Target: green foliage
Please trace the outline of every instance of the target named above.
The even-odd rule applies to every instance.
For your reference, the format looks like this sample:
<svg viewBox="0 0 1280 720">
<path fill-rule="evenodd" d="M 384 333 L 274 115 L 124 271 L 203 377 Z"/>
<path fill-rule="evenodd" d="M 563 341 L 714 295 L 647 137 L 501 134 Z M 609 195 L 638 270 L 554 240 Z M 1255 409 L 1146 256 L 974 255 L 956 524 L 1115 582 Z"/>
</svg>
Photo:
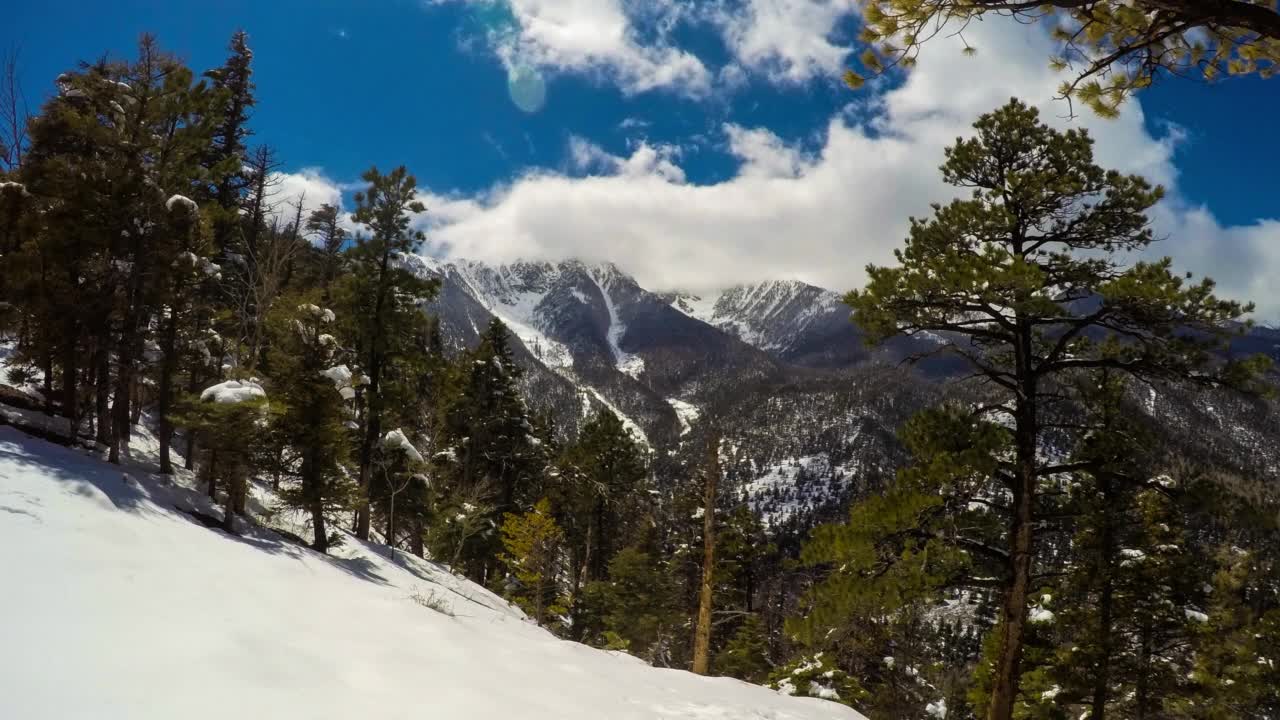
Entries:
<svg viewBox="0 0 1280 720">
<path fill-rule="evenodd" d="M 345 425 L 352 413 L 341 393 L 345 386 L 324 374 L 339 365 L 342 353 L 335 338 L 326 331 L 333 328 L 336 321 L 331 310 L 304 302 L 292 303 L 287 299 L 271 317 L 270 365 L 273 371 L 272 394 L 276 409 L 273 420 L 276 432 L 286 447 L 297 449 L 299 483 L 282 488 L 281 498 L 286 504 L 310 512 L 314 531 L 313 547 L 324 552 L 329 542 L 325 523 L 326 515 L 349 508 L 354 500 L 355 488 L 346 465 L 350 457 L 351 434 Z"/>
<path fill-rule="evenodd" d="M 763 681 L 769 672 L 770 668 L 768 641 L 764 626 L 758 615 L 750 615 L 742 623 L 729 641 L 715 657 L 712 667 L 715 674 L 729 676 L 755 683 Z"/>
<path fill-rule="evenodd" d="M 1049 64 L 1056 69 L 1073 73 L 1076 78 L 1063 84 L 1062 96 L 1082 101 L 1103 117 L 1114 117 L 1127 96 L 1150 85 L 1162 73 L 1197 76 L 1209 81 L 1225 74 L 1270 77 L 1280 69 L 1280 18 L 1273 0 L 1235 0 L 1213 3 L 1148 0 L 1108 0 L 1084 3 L 1061 0 L 1033 4 L 1012 0 L 864 0 L 861 41 L 873 46 L 859 58 L 864 71 L 877 76 L 896 66 L 912 66 L 922 46 L 941 32 L 955 31 L 964 39 L 963 28 L 989 14 L 1014 16 L 1027 25 L 1046 23 L 1059 47 Z M 850 70 L 845 72 L 845 82 L 855 90 L 864 84 L 865 76 Z M 972 55 L 976 49 L 964 41 L 963 54 Z"/>
<path fill-rule="evenodd" d="M 522 514 L 506 513 L 501 529 L 503 545 L 506 551 L 502 559 L 517 582 L 511 597 L 541 625 L 545 624 L 548 615 L 561 616 L 567 611 L 565 600 L 559 590 L 559 580 L 564 535 L 552 516 L 550 501 L 543 497 L 530 512 Z"/>
<path fill-rule="evenodd" d="M 1123 258 L 1154 242 L 1145 213 L 1163 194 L 1141 178 L 1103 170 L 1093 162 L 1092 141 L 1084 130 L 1055 131 L 1039 121 L 1038 111 L 1016 100 L 977 119 L 974 136 L 948 148 L 941 175 L 949 184 L 970 190 L 970 196 L 934 206 L 931 218 L 911 220 L 910 233 L 894 267 L 868 266 L 869 283 L 845 297 L 872 342 L 928 331 L 949 339 L 940 351 L 959 356 L 990 389 L 977 403 L 931 411 L 907 426 L 903 436 L 914 458 L 886 492 L 854 506 L 848 525 L 818 529 L 804 559 L 832 569 L 812 595 L 813 611 L 794 627 L 811 644 L 851 612 L 874 616 L 906 606 L 936 606 L 943 588 L 996 594 L 998 617 L 970 697 L 988 718 L 1011 718 L 1018 711 L 1019 691 L 1055 694 L 1038 669 L 1052 652 L 1029 613 L 1040 594 L 1037 578 L 1057 575 L 1059 561 L 1039 545 L 1071 508 L 1057 485 L 1062 472 L 1103 470 L 1117 453 L 1131 452 L 1133 443 L 1085 446 L 1087 456 L 1072 464 L 1047 460 L 1040 451 L 1064 418 L 1097 400 L 1079 389 L 1101 374 L 1111 374 L 1118 388 L 1135 379 L 1261 392 L 1265 359 L 1217 360 L 1251 306 L 1215 298 L 1212 280 L 1191 283 L 1173 272 L 1170 259 L 1124 265 Z M 1109 426 L 1104 416 L 1064 425 L 1085 439 Z"/>
<path fill-rule="evenodd" d="M 857 680 L 836 666 L 829 654 L 819 652 L 812 655 L 800 658 L 774 672 L 770 677 L 768 686 L 790 695 L 820 698 L 855 707 L 867 698 L 868 694 Z"/>
<path fill-rule="evenodd" d="M 665 664 L 676 632 L 683 630 L 683 619 L 677 608 L 673 583 L 664 566 L 649 553 L 634 547 L 627 547 L 618 552 L 608 565 L 609 579 L 591 583 L 586 587 L 582 601 L 585 606 L 582 616 L 600 625 L 597 644 L 615 646 L 655 664 Z"/>
<path fill-rule="evenodd" d="M 558 477 L 553 488 L 553 500 L 560 513 L 558 520 L 565 530 L 571 553 L 571 572 L 589 581 L 606 578 L 606 566 L 620 547 L 637 539 L 647 502 L 644 483 L 647 472 L 645 458 L 639 446 L 617 416 L 607 409 L 602 409 L 583 426 L 576 441 L 565 449 L 558 463 Z"/>
</svg>

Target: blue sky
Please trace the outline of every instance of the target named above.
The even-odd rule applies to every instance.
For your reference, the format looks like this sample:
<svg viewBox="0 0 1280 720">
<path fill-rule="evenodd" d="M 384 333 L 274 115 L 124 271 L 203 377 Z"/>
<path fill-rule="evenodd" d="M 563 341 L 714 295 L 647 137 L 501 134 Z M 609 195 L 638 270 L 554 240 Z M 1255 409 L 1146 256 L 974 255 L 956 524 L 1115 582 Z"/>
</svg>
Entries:
<svg viewBox="0 0 1280 720">
<path fill-rule="evenodd" d="M 843 288 L 856 283 L 863 263 L 882 259 L 900 238 L 904 219 L 947 193 L 933 181 L 943 145 L 983 112 L 1015 93 L 1041 105 L 1047 116 L 1066 113 L 1050 96 L 1059 78 L 1047 76 L 1048 40 L 1022 29 L 989 23 L 977 33 L 979 57 L 968 61 L 943 42 L 928 48 L 915 78 L 894 78 L 855 95 L 837 80 L 858 26 L 852 0 L 309 0 L 188 2 L 123 0 L 116 2 L 19 3 L 8 14 L 10 39 L 21 46 L 24 85 L 33 102 L 47 95 L 58 72 L 105 53 L 128 56 L 139 33 L 147 30 L 198 70 L 220 64 L 231 32 L 239 26 L 250 32 L 259 104 L 252 123 L 256 141 L 273 145 L 310 199 L 341 191 L 370 165 L 408 165 L 426 191 L 435 251 L 495 258 L 575 255 L 614 260 L 656 285 L 713 285 L 783 274 Z M 1100 161 L 1150 175 L 1175 189 L 1156 223 L 1193 270 L 1213 273 L 1242 296 L 1269 287 L 1255 271 L 1279 255 L 1268 244 L 1279 244 L 1280 142 L 1267 119 L 1280 115 L 1280 81 L 1238 79 L 1209 86 L 1178 80 L 1163 81 L 1112 122 L 1080 118 L 1098 137 Z"/>
</svg>

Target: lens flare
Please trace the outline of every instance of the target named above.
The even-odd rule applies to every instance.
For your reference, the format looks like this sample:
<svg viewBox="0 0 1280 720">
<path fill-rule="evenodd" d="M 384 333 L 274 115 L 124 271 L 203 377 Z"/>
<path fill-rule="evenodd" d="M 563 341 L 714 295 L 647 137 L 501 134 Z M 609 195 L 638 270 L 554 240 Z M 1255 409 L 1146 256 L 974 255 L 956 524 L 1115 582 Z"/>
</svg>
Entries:
<svg viewBox="0 0 1280 720">
<path fill-rule="evenodd" d="M 508 71 L 508 89 L 511 100 L 521 111 L 530 114 L 537 113 L 545 106 L 547 94 L 546 83 L 541 73 L 536 69 L 526 66 L 517 66 Z"/>
</svg>

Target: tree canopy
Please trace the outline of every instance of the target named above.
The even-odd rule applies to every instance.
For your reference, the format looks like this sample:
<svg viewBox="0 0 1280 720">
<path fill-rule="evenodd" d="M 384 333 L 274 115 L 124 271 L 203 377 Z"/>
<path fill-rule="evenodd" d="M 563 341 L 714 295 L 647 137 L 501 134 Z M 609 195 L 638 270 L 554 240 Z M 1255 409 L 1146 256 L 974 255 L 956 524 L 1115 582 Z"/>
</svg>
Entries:
<svg viewBox="0 0 1280 720">
<path fill-rule="evenodd" d="M 962 37 L 970 23 L 989 15 L 1010 16 L 1025 24 L 1050 23 L 1058 49 L 1050 61 L 1053 67 L 1075 76 L 1061 85 L 1061 96 L 1083 102 L 1102 116 L 1115 116 L 1121 103 L 1133 92 L 1148 86 L 1163 73 L 1212 79 L 1225 75 L 1256 75 L 1267 79 L 1276 73 L 1280 62 L 1280 20 L 1275 0 L 864 0 L 864 23 L 861 39 L 872 46 L 860 58 L 864 71 L 877 75 L 892 67 L 913 65 L 922 45 L 941 34 Z M 844 80 L 855 89 L 866 81 L 863 74 L 849 69 Z M 965 42 L 966 54 L 980 50 Z"/>
</svg>

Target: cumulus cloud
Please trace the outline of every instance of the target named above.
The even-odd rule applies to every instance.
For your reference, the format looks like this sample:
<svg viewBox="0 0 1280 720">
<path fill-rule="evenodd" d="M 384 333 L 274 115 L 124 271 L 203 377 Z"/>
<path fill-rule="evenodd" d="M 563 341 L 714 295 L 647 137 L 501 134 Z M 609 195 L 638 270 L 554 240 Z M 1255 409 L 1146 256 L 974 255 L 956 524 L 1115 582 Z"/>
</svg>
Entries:
<svg viewBox="0 0 1280 720">
<path fill-rule="evenodd" d="M 1169 197 L 1152 214 L 1157 233 L 1166 237 L 1154 253 L 1172 255 L 1180 268 L 1215 277 L 1225 295 L 1258 301 L 1261 319 L 1280 320 L 1280 300 L 1272 300 L 1268 285 L 1280 266 L 1280 219 L 1239 227 L 1224 227 L 1207 208 L 1191 206 L 1178 195 L 1174 151 L 1182 133 L 1170 126 L 1155 135 L 1148 131 L 1139 101 L 1128 102 L 1117 120 L 1067 119 L 1068 107 L 1054 99 L 1061 78 L 1046 67 L 1052 41 L 1034 29 L 988 21 L 970 28 L 966 39 L 982 49 L 975 58 L 961 57 L 958 41 L 938 38 L 928 48 L 905 83 L 870 100 L 872 114 L 839 113 L 828 121 L 820 148 L 805 150 L 764 129 L 724 124 L 719 141 L 741 164 L 732 178 L 709 184 L 691 183 L 680 168 L 680 149 L 641 142 L 617 156 L 580 137 L 569 140 L 567 171 L 537 170 L 473 196 L 423 192 L 429 211 L 420 221 L 432 243 L 429 252 L 494 261 L 576 258 L 617 262 L 650 288 L 704 290 L 767 279 L 795 278 L 840 291 L 862 285 L 866 263 L 887 263 L 906 232 L 908 216 L 928 214 L 930 202 L 945 202 L 958 193 L 942 183 L 937 169 L 943 160 L 943 148 L 968 131 L 976 117 L 1016 96 L 1040 106 L 1045 121 L 1062 128 L 1087 126 L 1096 141 L 1097 160 L 1105 166 L 1141 174 L 1170 188 Z"/>
<path fill-rule="evenodd" d="M 718 0 L 695 4 L 679 0 L 423 0 L 425 5 L 464 4 L 475 14 L 485 40 L 511 71 L 524 67 L 603 76 L 629 94 L 661 89 L 699 98 L 714 88 L 728 93 L 739 89 L 751 74 L 777 83 L 796 84 L 837 75 L 852 50 L 847 39 L 836 39 L 838 28 L 857 14 L 857 0 Z M 695 53 L 678 46 L 671 37 L 681 23 L 719 33 L 732 60 L 713 70 Z"/>
<path fill-rule="evenodd" d="M 319 168 L 304 168 L 296 172 L 289 173 L 279 172 L 274 174 L 269 184 L 272 185 L 270 201 L 275 213 L 292 218 L 293 209 L 300 201 L 304 207 L 304 212 L 318 208 L 322 204 L 341 206 L 344 187 L 329 178 Z"/>
<path fill-rule="evenodd" d="M 793 277 L 842 291 L 862 283 L 867 262 L 886 263 L 904 236 L 909 216 L 927 214 L 929 203 L 954 198 L 955 190 L 942 184 L 937 169 L 945 146 L 967 132 L 974 118 L 1017 95 L 1039 106 L 1046 121 L 1060 127 L 1089 126 L 1101 164 L 1142 175 L 1175 189 L 1153 218 L 1160 233 L 1170 238 L 1156 249 L 1199 273 L 1213 271 L 1228 294 L 1263 298 L 1262 283 L 1280 259 L 1280 224 L 1268 222 L 1245 228 L 1223 228 L 1205 208 L 1189 208 L 1177 197 L 1173 152 L 1180 135 L 1174 129 L 1156 137 L 1147 131 L 1140 103 L 1131 101 L 1117 120 L 1066 119 L 1067 107 L 1054 99 L 1060 78 L 1045 66 L 1052 46 L 1048 38 L 1028 29 L 987 22 L 971 30 L 967 39 L 983 48 L 976 58 L 962 58 L 954 41 L 936 40 L 904 84 L 878 97 L 872 120 L 852 121 L 844 113 L 829 120 L 822 148 L 809 155 L 766 130 L 727 125 L 722 129 L 727 149 L 742 162 L 733 178 L 713 184 L 691 184 L 678 169 L 678 157 L 642 143 L 626 157 L 614 157 L 585 141 L 570 142 L 571 166 L 589 176 L 542 172 L 525 176 L 475 197 L 426 196 L 435 211 L 430 233 L 450 254 L 501 261 L 521 258 L 611 260 L 634 272 L 648 287 L 702 289 L 779 277 Z M 1268 303 L 1263 316 L 1276 317 L 1280 305 Z"/>
<path fill-rule="evenodd" d="M 833 37 L 839 25 L 857 12 L 857 0 L 745 0 L 741 3 L 721 6 L 712 16 L 737 64 L 777 82 L 800 83 L 819 77 L 838 77 L 851 50 L 848 44 L 835 41 Z"/>
<path fill-rule="evenodd" d="M 464 3 L 487 13 L 488 21 L 482 24 L 489 43 L 510 71 L 530 67 L 544 70 L 604 75 L 628 94 L 663 88 L 694 96 L 704 95 L 710 87 L 711 73 L 697 56 L 672 44 L 668 35 L 686 12 L 687 6 L 674 0 L 650 0 L 638 3 L 621 0 L 429 0 L 428 4 Z M 510 15 L 495 15 L 492 11 L 497 6 Z"/>
</svg>

